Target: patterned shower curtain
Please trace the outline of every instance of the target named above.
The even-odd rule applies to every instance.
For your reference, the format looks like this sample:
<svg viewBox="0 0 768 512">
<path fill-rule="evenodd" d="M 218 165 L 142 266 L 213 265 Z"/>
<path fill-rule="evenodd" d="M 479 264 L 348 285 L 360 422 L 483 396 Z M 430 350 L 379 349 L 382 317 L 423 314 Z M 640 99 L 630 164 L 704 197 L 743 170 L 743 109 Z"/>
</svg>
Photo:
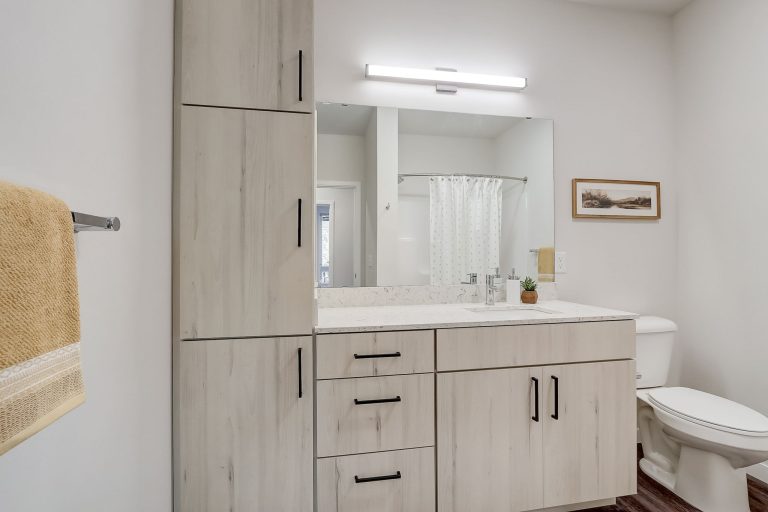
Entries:
<svg viewBox="0 0 768 512">
<path fill-rule="evenodd" d="M 430 179 L 430 251 L 431 285 L 454 285 L 468 280 L 467 273 L 478 273 L 478 283 L 483 283 L 485 274 L 499 266 L 502 204 L 501 179 L 493 178 L 480 178 L 461 176 L 434 177 Z"/>
</svg>

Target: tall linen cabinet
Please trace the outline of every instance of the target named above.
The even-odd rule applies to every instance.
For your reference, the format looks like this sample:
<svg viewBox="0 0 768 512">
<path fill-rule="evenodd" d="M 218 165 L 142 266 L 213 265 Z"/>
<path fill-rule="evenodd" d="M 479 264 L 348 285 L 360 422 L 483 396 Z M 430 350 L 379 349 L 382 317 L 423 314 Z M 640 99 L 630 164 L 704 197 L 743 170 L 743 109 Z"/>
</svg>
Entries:
<svg viewBox="0 0 768 512">
<path fill-rule="evenodd" d="M 313 509 L 313 346 L 311 337 L 315 314 L 313 295 L 314 115 L 313 72 L 313 0 L 176 0 L 173 235 L 174 468 L 174 509 L 178 512 L 256 511 L 309 512 Z"/>
</svg>

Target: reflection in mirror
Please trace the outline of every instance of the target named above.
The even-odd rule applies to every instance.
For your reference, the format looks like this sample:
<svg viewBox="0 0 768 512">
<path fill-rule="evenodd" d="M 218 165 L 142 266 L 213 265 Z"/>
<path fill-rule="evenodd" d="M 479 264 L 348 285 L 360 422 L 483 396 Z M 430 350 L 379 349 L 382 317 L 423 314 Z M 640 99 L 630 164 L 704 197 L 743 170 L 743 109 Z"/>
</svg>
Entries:
<svg viewBox="0 0 768 512">
<path fill-rule="evenodd" d="M 317 108 L 317 152 L 316 273 L 319 287 L 422 285 L 450 285 L 474 282 L 485 283 L 485 275 L 499 270 L 504 276 L 513 272 L 546 282 L 554 280 L 553 122 L 549 120 L 377 107 L 320 103 Z"/>
</svg>

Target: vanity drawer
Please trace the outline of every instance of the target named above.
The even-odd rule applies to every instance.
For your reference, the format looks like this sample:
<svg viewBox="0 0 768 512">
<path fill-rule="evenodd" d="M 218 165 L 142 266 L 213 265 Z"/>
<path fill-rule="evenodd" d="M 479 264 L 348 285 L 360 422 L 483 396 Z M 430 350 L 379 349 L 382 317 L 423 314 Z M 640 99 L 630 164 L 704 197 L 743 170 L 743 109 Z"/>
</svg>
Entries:
<svg viewBox="0 0 768 512">
<path fill-rule="evenodd" d="M 324 379 L 375 376 L 434 372 L 434 331 L 430 330 L 415 331 L 377 332 L 317 335 L 317 379 Z"/>
<path fill-rule="evenodd" d="M 435 460 L 433 447 L 321 459 L 317 460 L 317 512 L 422 512 L 435 510 Z"/>
<path fill-rule="evenodd" d="M 322 457 L 430 446 L 434 445 L 434 374 L 377 377 L 318 381 L 316 390 L 317 418 L 317 456 Z"/>
<path fill-rule="evenodd" d="M 635 320 L 614 321 L 466 328 L 437 330 L 437 371 L 443 371 L 569 363 L 608 360 L 631 359 L 635 357 Z"/>
</svg>

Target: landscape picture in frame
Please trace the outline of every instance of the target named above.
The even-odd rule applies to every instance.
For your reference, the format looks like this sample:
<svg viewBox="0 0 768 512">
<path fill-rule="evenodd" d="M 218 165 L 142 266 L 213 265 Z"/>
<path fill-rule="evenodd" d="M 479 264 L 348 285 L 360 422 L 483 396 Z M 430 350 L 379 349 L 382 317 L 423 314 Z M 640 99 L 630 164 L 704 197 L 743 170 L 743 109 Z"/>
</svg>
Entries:
<svg viewBox="0 0 768 512">
<path fill-rule="evenodd" d="M 573 179 L 573 218 L 595 218 L 645 220 L 655 220 L 661 218 L 660 194 L 660 182 L 589 179 Z"/>
</svg>

